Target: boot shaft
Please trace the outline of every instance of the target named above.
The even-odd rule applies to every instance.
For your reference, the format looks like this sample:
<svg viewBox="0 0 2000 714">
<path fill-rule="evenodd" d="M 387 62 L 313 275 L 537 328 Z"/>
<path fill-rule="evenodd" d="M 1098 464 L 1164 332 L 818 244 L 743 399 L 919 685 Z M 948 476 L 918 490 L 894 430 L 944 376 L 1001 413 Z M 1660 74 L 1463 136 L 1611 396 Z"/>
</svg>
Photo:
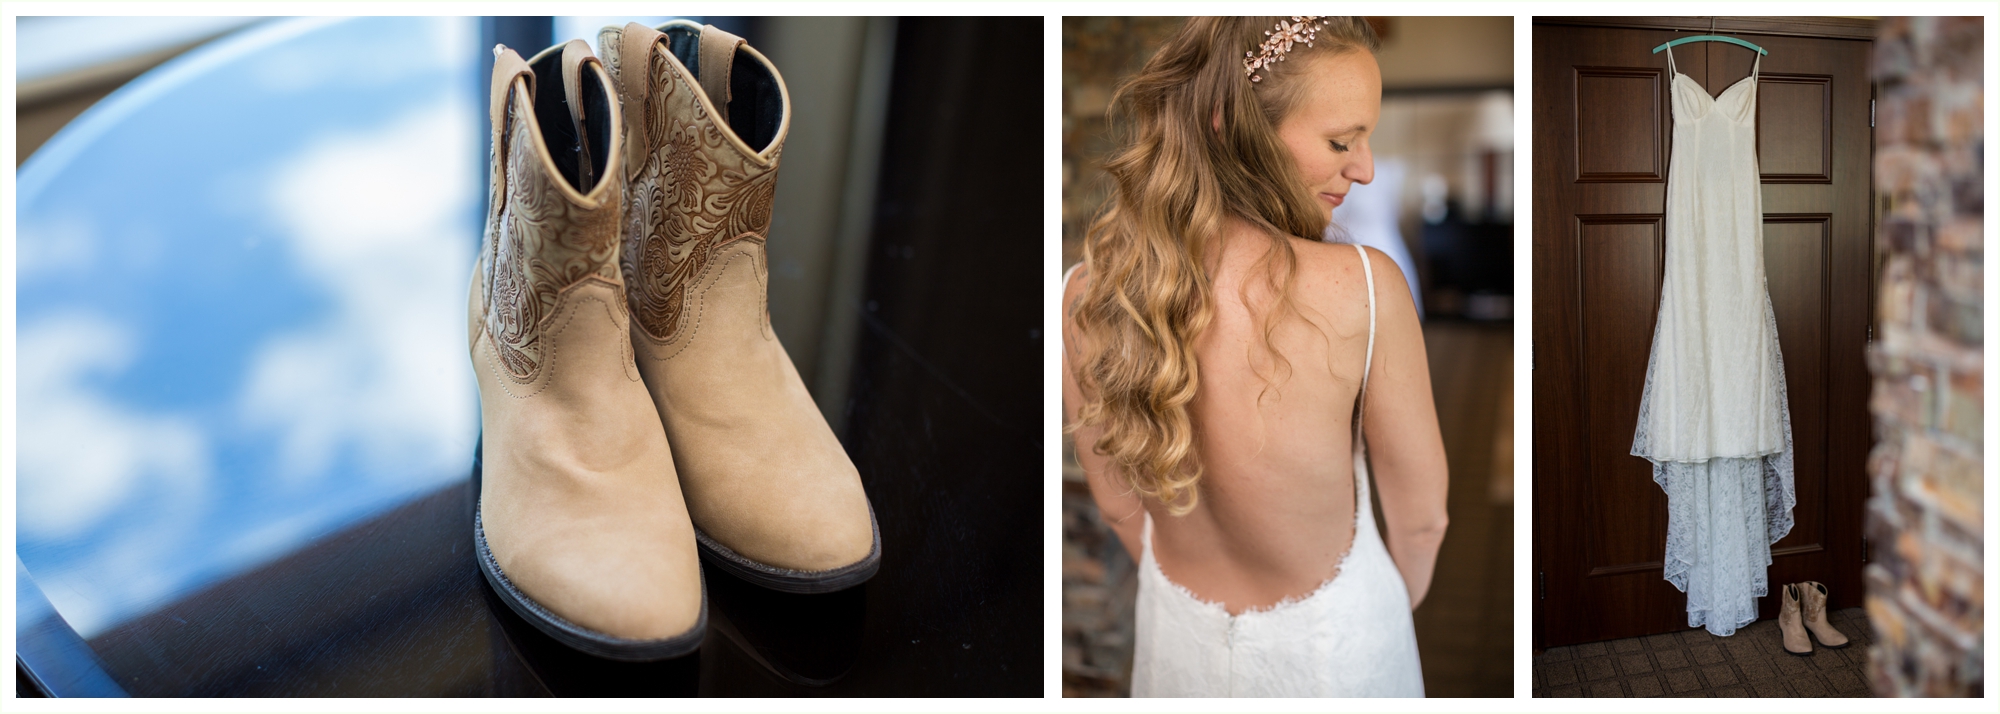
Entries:
<svg viewBox="0 0 2000 714">
<path fill-rule="evenodd" d="M 692 330 L 691 290 L 720 252 L 738 243 L 753 243 L 758 284 L 763 282 L 763 243 L 770 227 L 778 162 L 789 123 L 789 98 L 776 67 L 739 38 L 711 27 L 676 20 L 655 30 L 634 24 L 601 32 L 599 46 L 619 48 L 609 58 L 625 109 L 629 208 L 625 227 L 624 272 L 629 278 L 629 298 L 636 325 L 646 338 L 661 344 L 678 342 Z M 761 293 L 754 309 L 764 311 Z"/>
<path fill-rule="evenodd" d="M 560 294 L 586 280 L 598 280 L 622 292 L 619 228 L 624 198 L 622 121 L 611 78 L 580 40 L 547 49 L 526 62 L 511 50 L 497 46 L 490 108 L 492 121 L 492 188 L 474 306 L 475 342 L 480 330 L 490 336 L 504 375 L 521 384 L 536 381 L 555 349 L 543 340 L 544 323 L 555 311 Z"/>
<path fill-rule="evenodd" d="M 1809 621 L 1825 621 L 1826 594 L 1823 587 L 1820 583 L 1811 581 L 1797 584 L 1801 594 L 1800 603 L 1803 618 Z"/>
</svg>

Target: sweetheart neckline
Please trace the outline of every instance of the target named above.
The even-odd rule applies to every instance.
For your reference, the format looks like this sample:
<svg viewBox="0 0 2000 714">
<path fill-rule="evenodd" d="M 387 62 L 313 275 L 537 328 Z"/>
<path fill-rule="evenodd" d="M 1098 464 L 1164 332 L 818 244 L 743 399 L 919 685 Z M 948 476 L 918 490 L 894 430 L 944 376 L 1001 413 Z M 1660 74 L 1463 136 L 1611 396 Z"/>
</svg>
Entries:
<svg viewBox="0 0 2000 714">
<path fill-rule="evenodd" d="M 1722 96 L 1750 81 L 1756 79 L 1756 74 L 1749 75 L 1736 81 L 1724 89 L 1722 93 L 1715 95 L 1709 95 L 1705 87 L 1702 87 L 1699 82 L 1694 80 L 1691 76 L 1675 71 L 1676 79 L 1686 78 L 1702 90 L 1701 94 L 1707 97 L 1711 103 L 1719 101 Z"/>
</svg>

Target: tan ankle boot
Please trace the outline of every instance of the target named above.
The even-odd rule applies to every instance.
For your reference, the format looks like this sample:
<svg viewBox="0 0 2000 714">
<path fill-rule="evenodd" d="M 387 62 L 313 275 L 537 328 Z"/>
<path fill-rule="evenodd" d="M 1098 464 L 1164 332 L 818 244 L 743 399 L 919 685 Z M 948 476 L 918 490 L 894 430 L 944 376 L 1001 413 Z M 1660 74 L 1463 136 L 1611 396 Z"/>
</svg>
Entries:
<svg viewBox="0 0 2000 714">
<path fill-rule="evenodd" d="M 1784 649 L 1787 653 L 1798 656 L 1809 656 L 1813 654 L 1812 646 L 1801 620 L 1801 608 L 1798 584 L 1788 584 L 1783 586 L 1783 596 L 1780 615 L 1778 620 Z"/>
<path fill-rule="evenodd" d="M 634 23 L 599 34 L 624 105 L 629 179 L 624 264 L 631 281 L 632 345 L 669 440 L 703 555 L 716 565 L 765 587 L 792 592 L 827 592 L 856 585 L 873 575 L 880 561 L 880 537 L 858 473 L 825 421 L 768 322 L 765 241 L 770 222 L 777 164 L 789 122 L 789 101 L 781 77 L 767 59 L 732 34 L 677 20 L 652 29 Z"/>
<path fill-rule="evenodd" d="M 497 46 L 491 98 L 494 183 L 486 237 L 469 296 L 470 349 L 481 394 L 482 433 L 474 539 L 482 571 L 508 606 L 549 636 L 590 654 L 622 660 L 650 660 L 685 654 L 700 645 L 705 629 L 706 607 L 692 526 L 683 504 L 667 439 L 631 355 L 624 280 L 619 260 L 624 175 L 619 110 L 611 78 L 580 40 L 523 59 Z"/>
<path fill-rule="evenodd" d="M 1831 625 L 1826 616 L 1827 592 L 1824 585 L 1817 582 L 1810 581 L 1798 584 L 1803 593 L 1803 620 L 1804 628 L 1820 646 L 1835 649 L 1843 648 L 1849 645 L 1848 638 Z"/>
</svg>

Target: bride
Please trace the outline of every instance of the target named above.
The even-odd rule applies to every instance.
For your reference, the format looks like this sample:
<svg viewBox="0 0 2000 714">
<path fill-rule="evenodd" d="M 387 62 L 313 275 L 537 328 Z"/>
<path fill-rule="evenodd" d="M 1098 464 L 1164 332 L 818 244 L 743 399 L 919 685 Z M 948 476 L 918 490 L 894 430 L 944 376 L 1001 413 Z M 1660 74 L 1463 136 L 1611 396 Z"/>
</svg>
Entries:
<svg viewBox="0 0 2000 714">
<path fill-rule="evenodd" d="M 1424 343 L 1406 283 L 1393 261 L 1375 250 L 1316 241 L 1352 185 L 1373 178 L 1369 137 L 1379 117 L 1381 88 L 1374 34 L 1360 18 L 1193 18 L 1117 93 L 1113 108 L 1130 132 L 1106 166 L 1115 183 L 1114 198 L 1086 235 L 1083 260 L 1066 279 L 1062 300 L 1064 416 L 1097 505 L 1140 567 L 1132 692 L 1138 696 L 1421 696 L 1424 690 L 1410 611 L 1423 600 L 1446 525 L 1446 466 L 1431 394 Z M 1371 471 L 1387 525 L 1385 547 L 1368 504 Z"/>
</svg>

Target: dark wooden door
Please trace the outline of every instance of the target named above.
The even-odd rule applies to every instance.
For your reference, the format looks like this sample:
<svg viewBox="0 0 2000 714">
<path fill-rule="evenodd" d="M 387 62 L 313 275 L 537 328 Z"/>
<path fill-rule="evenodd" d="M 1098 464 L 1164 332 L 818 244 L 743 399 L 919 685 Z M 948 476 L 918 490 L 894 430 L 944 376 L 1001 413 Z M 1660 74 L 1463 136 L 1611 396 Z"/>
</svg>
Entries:
<svg viewBox="0 0 2000 714">
<path fill-rule="evenodd" d="M 1672 122 L 1666 57 L 1651 48 L 1690 33 L 1624 17 L 1594 27 L 1587 21 L 1538 19 L 1533 32 L 1534 530 L 1537 579 L 1536 638 L 1543 647 L 1686 629 L 1685 597 L 1662 577 L 1668 504 L 1646 461 L 1630 454 L 1663 278 L 1666 183 L 1670 166 Z M 1783 22 L 1766 22 L 1738 35 L 1770 51 L 1762 62 L 1757 121 L 1768 285 L 1780 334 L 1796 454 L 1796 526 L 1775 546 L 1762 616 L 1775 617 L 1780 584 L 1816 579 L 1829 585 L 1835 608 L 1861 603 L 1862 519 L 1867 487 L 1863 467 L 1870 441 L 1864 349 L 1869 327 L 1871 96 L 1868 32 L 1849 39 L 1797 35 Z M 1736 45 L 1708 42 L 1674 47 L 1677 66 L 1715 95 L 1749 73 L 1754 53 Z M 1681 28 L 1707 33 L 1708 19 L 1686 18 Z M 1799 34 L 1823 33 L 1824 26 L 1805 26 Z"/>
</svg>

